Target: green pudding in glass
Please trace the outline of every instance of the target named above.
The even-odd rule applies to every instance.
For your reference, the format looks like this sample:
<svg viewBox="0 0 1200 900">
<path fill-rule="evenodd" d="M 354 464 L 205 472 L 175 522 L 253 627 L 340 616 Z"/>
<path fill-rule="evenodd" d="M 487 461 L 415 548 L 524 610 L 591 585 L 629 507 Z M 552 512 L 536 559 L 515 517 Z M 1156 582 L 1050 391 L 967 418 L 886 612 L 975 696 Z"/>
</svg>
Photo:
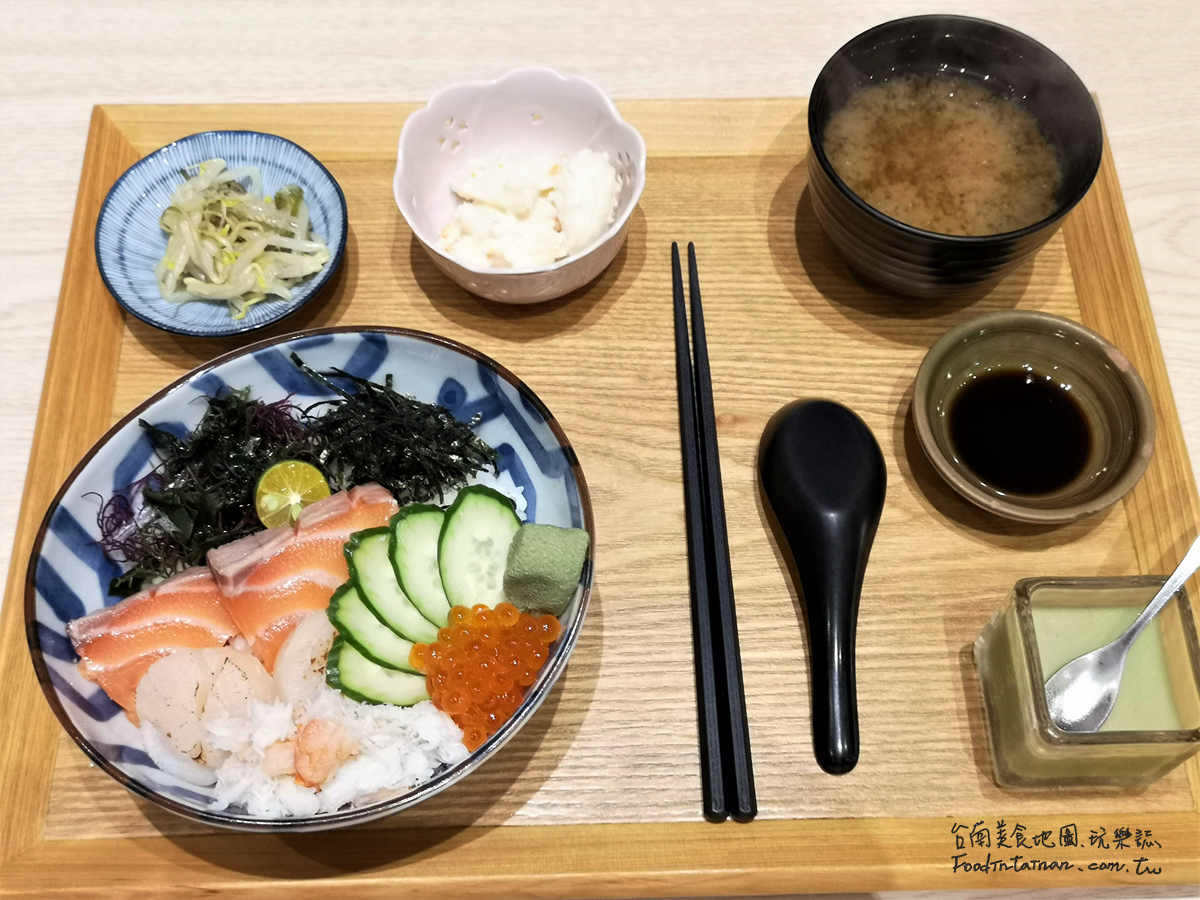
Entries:
<svg viewBox="0 0 1200 900">
<path fill-rule="evenodd" d="M 1152 621 L 1135 640 L 1128 655 L 1116 704 L 1100 731 L 1172 731 L 1181 729 L 1180 716 L 1173 699 L 1163 638 L 1158 621 Z M 1142 607 L 1126 606 L 1049 606 L 1033 605 L 1031 612 L 1042 671 L 1047 678 L 1068 662 L 1117 638 L 1141 612 Z"/>
<path fill-rule="evenodd" d="M 1183 592 L 1177 593 L 1132 645 L 1115 709 L 1099 732 L 1063 732 L 1050 721 L 1043 682 L 1066 663 L 1111 641 L 1124 631 L 1164 583 L 1163 576 L 1026 578 L 1016 582 L 1007 605 L 987 623 L 974 645 L 995 779 L 1002 788 L 1131 787 L 1145 786 L 1200 750 L 1200 645 L 1189 601 Z"/>
</svg>

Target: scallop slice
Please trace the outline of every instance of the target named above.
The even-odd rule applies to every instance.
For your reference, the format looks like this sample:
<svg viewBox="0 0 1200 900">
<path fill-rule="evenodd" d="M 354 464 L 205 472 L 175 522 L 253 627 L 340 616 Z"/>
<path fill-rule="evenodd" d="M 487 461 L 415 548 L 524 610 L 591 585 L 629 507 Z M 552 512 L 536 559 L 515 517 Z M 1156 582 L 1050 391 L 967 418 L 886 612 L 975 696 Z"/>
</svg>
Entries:
<svg viewBox="0 0 1200 900">
<path fill-rule="evenodd" d="M 200 651 L 180 650 L 159 659 L 148 668 L 137 687 L 137 712 L 140 722 L 152 725 L 158 732 L 165 746 L 184 758 L 206 764 L 204 741 L 206 733 L 201 718 L 212 682 L 210 670 Z"/>
<path fill-rule="evenodd" d="M 162 732 L 148 721 L 143 720 L 138 728 L 147 754 L 160 769 L 186 782 L 199 786 L 205 787 L 213 785 L 217 779 L 215 770 L 181 753 L 168 743 Z"/>
<path fill-rule="evenodd" d="M 206 719 L 243 714 L 250 700 L 270 700 L 275 698 L 274 682 L 255 656 L 245 651 L 224 647 L 176 651 L 155 662 L 138 684 L 137 711 L 140 720 L 150 724 L 157 732 L 159 752 L 169 749 L 183 759 L 205 766 L 218 766 L 228 754 L 211 745 Z"/>
<path fill-rule="evenodd" d="M 259 660 L 249 652 L 223 647 L 202 650 L 204 661 L 211 675 L 211 685 L 204 703 L 202 715 L 210 719 L 216 716 L 234 716 L 242 714 L 251 700 L 267 701 L 274 700 L 277 695 L 275 682 Z"/>
<path fill-rule="evenodd" d="M 283 700 L 294 703 L 311 700 L 318 695 L 324 682 L 326 661 L 335 633 L 325 611 L 319 610 L 307 614 L 294 629 L 281 648 L 276 658 L 273 675 L 277 692 Z"/>
</svg>

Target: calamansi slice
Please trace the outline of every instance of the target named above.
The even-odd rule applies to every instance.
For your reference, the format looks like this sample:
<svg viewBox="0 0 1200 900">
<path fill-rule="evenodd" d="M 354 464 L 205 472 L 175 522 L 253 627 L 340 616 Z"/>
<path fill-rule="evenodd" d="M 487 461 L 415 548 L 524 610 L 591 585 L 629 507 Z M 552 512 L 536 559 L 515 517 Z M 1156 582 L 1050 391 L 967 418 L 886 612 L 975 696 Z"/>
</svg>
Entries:
<svg viewBox="0 0 1200 900">
<path fill-rule="evenodd" d="M 262 524 L 269 528 L 294 523 L 305 506 L 330 495 L 330 488 L 320 470 L 311 464 L 298 460 L 283 460 L 269 467 L 260 478 L 256 486 L 255 497 L 256 510 Z"/>
</svg>

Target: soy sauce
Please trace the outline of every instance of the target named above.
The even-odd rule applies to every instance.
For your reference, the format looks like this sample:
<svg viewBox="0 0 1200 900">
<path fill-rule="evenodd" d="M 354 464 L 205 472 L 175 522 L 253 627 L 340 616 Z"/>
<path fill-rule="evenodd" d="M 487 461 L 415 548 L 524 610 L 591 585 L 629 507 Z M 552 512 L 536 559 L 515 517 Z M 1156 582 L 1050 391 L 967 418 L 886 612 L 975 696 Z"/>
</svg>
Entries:
<svg viewBox="0 0 1200 900">
<path fill-rule="evenodd" d="M 990 373 L 973 380 L 960 391 L 948 411 L 949 434 L 959 459 L 982 480 L 1002 492 L 1029 495 L 1047 494 L 1065 487 L 1081 473 L 1091 451 L 1092 437 L 1085 415 L 1073 395 L 1050 377 L 1023 369 Z"/>
</svg>

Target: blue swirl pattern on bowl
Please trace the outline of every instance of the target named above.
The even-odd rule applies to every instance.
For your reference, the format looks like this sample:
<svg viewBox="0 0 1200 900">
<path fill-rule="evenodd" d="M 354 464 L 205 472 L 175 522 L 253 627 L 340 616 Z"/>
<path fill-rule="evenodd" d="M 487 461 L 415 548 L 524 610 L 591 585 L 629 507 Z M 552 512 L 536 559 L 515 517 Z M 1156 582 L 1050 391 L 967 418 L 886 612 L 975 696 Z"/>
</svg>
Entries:
<svg viewBox="0 0 1200 900">
<path fill-rule="evenodd" d="M 492 360 L 460 344 L 422 332 L 382 329 L 329 329 L 303 332 L 250 346 L 198 368 L 140 405 L 98 441 L 69 477 L 46 513 L 29 562 L 25 600 L 26 631 L 33 663 L 47 698 L 63 726 L 89 757 L 130 790 L 184 816 L 207 823 L 248 830 L 318 830 L 369 821 L 418 803 L 464 777 L 513 735 L 541 703 L 566 664 L 585 616 L 592 579 L 591 552 L 572 604 L 563 615 L 564 632 L 537 681 L 510 722 L 465 761 L 438 773 L 431 781 L 403 795 L 368 806 L 310 817 L 264 820 L 230 810 L 211 810 L 212 792 L 181 781 L 157 768 L 144 751 L 138 731 L 99 687 L 78 674 L 78 658 L 65 634 L 65 622 L 118 601 L 107 593 L 108 582 L 120 569 L 99 547 L 96 520 L 99 497 L 122 491 L 152 468 L 153 450 L 137 419 L 144 419 L 181 435 L 198 422 L 206 405 L 194 401 L 228 387 L 249 387 L 253 395 L 270 402 L 292 394 L 300 404 L 333 397 L 297 370 L 288 359 L 293 350 L 318 371 L 336 367 L 358 376 L 378 380 L 391 373 L 400 390 L 426 402 L 439 401 L 461 419 L 479 416 L 476 432 L 498 450 L 500 477 L 524 491 L 527 521 L 593 529 L 587 489 L 574 452 L 551 414 L 526 386 Z"/>
<path fill-rule="evenodd" d="M 95 256 L 104 283 L 120 305 L 132 315 L 153 326 L 175 333 L 207 337 L 240 334 L 267 326 L 297 310 L 316 295 L 335 273 L 343 258 L 347 236 L 347 208 L 342 190 L 331 174 L 312 154 L 283 137 L 252 131 L 208 131 L 184 137 L 148 155 L 126 171 L 110 190 L 99 213 L 95 236 Z M 290 299 L 269 298 L 251 307 L 243 319 L 233 320 L 225 302 L 200 300 L 178 304 L 161 297 L 154 271 L 166 248 L 167 236 L 159 226 L 159 218 L 183 178 L 181 170 L 212 158 L 223 158 L 230 166 L 253 165 L 261 170 L 264 192 L 271 193 L 288 184 L 299 184 L 310 209 L 312 230 L 330 247 L 331 259 L 323 269 L 294 288 Z"/>
</svg>

